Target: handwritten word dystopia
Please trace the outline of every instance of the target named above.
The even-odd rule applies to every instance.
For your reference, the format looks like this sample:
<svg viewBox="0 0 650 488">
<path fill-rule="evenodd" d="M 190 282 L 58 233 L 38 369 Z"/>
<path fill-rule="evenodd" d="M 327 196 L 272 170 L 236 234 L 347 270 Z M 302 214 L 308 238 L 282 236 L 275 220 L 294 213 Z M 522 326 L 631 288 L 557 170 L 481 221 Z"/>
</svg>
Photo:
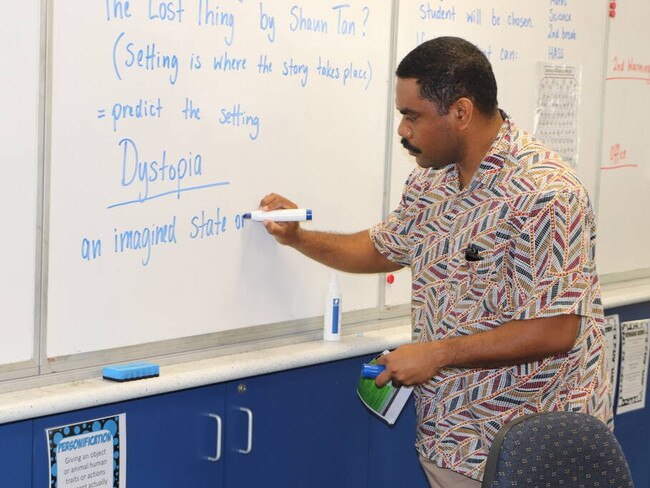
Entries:
<svg viewBox="0 0 650 488">
<path fill-rule="evenodd" d="M 150 198 L 150 185 L 170 181 L 176 183 L 177 198 L 179 198 L 182 190 L 181 184 L 184 179 L 202 177 L 202 159 L 201 154 L 190 151 L 187 155 L 183 155 L 169 163 L 167 159 L 167 151 L 163 148 L 159 159 L 152 159 L 148 161 L 141 158 L 136 144 L 132 139 L 124 138 L 117 142 L 122 151 L 121 166 L 121 185 L 127 187 L 134 185 L 139 185 L 138 199 L 143 202 Z"/>
</svg>

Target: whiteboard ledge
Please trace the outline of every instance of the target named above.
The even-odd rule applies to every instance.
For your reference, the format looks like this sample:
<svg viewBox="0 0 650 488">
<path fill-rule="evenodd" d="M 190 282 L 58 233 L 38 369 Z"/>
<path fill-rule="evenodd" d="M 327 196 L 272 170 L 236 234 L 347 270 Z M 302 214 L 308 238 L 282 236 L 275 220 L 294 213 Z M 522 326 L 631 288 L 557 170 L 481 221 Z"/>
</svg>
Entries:
<svg viewBox="0 0 650 488">
<path fill-rule="evenodd" d="M 605 283 L 601 284 L 602 292 L 602 297 L 604 308 L 609 309 L 622 306 L 650 301 L 650 277 L 644 277 L 635 279 Z"/>
<path fill-rule="evenodd" d="M 39 417 L 74 410 L 92 407 L 218 383 L 368 354 L 394 348 L 411 341 L 410 317 L 404 317 L 404 324 L 343 336 L 340 343 L 329 343 L 322 341 L 311 341 L 187 362 L 162 366 L 159 377 L 140 381 L 117 384 L 98 378 L 86 379 L 0 394 L 0 424 Z M 602 296 L 605 309 L 650 301 L 650 277 L 602 284 Z"/>
<path fill-rule="evenodd" d="M 385 349 L 391 349 L 411 341 L 410 319 L 406 317 L 402 325 L 343 336 L 341 342 L 331 343 L 320 340 L 200 360 L 160 367 L 160 377 L 124 383 L 116 383 L 97 378 L 76 381 L 0 394 L 0 424 L 50 415 L 63 412 L 92 407 L 238 379 L 379 352 Z"/>
</svg>

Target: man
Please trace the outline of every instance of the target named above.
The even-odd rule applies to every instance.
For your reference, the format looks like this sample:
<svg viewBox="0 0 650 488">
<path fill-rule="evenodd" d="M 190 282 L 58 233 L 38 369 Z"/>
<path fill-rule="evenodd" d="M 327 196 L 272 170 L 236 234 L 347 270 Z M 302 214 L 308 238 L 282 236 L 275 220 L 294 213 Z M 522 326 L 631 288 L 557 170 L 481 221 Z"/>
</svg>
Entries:
<svg viewBox="0 0 650 488">
<path fill-rule="evenodd" d="M 398 129 L 403 144 L 419 165 L 409 176 L 398 208 L 372 229 L 346 235 L 304 230 L 294 223 L 265 222 L 268 232 L 283 243 L 324 264 L 348 272 L 389 272 L 408 265 L 412 272 L 412 320 L 416 343 L 402 346 L 379 360 L 387 369 L 375 380 L 380 387 L 390 381 L 415 386 L 418 421 L 417 450 L 432 487 L 479 487 L 490 445 L 499 428 L 516 417 L 539 411 L 563 410 L 585 412 L 611 423 L 611 409 L 604 365 L 603 313 L 594 261 L 594 216 L 587 194 L 571 168 L 555 153 L 515 125 L 498 107 L 496 82 L 488 59 L 473 44 L 459 38 L 445 37 L 424 42 L 405 57 L 397 68 L 396 105 L 402 116 Z M 293 202 L 273 193 L 261 200 L 262 209 L 295 208 Z"/>
</svg>

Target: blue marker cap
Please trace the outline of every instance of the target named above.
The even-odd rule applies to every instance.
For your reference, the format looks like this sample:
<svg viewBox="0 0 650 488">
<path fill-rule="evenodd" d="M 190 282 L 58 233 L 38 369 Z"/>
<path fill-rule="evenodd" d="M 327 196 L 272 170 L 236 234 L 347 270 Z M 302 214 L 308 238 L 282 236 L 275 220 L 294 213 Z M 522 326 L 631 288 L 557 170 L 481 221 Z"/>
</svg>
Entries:
<svg viewBox="0 0 650 488">
<path fill-rule="evenodd" d="M 312 220 L 312 211 L 311 209 L 307 209 L 306 211 L 306 215 L 305 220 L 310 221 Z"/>
<path fill-rule="evenodd" d="M 364 378 L 374 379 L 375 378 L 386 369 L 386 365 L 363 363 L 361 369 L 361 376 Z"/>
</svg>

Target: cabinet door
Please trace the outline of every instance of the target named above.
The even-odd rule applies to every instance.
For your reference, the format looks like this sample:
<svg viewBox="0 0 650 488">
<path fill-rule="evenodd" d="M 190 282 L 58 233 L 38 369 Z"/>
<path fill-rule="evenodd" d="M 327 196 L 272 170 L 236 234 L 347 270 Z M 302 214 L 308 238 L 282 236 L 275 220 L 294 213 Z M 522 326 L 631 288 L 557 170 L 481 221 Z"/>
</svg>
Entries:
<svg viewBox="0 0 650 488">
<path fill-rule="evenodd" d="M 291 370 L 227 383 L 227 415 L 226 444 L 229 450 L 226 463 L 225 486 L 229 488 L 250 488 L 264 486 L 268 488 L 302 487 L 319 488 L 354 488 L 365 487 L 367 482 L 368 436 L 370 414 L 357 397 L 356 388 L 361 363 L 369 358 L 355 358 Z"/>
<path fill-rule="evenodd" d="M 650 408 L 646 403 L 646 408 L 616 415 L 614 419 L 614 432 L 622 448 L 631 471 L 635 487 L 650 487 Z M 618 314 L 620 322 L 640 320 L 650 317 L 650 301 L 606 310 L 605 315 Z M 621 364 L 625 358 L 620 358 Z M 614 398 L 616 403 L 619 398 Z"/>
<path fill-rule="evenodd" d="M 223 416 L 225 403 L 224 384 L 187 390 L 71 412 L 34 420 L 35 453 L 34 458 L 34 486 L 49 486 L 48 452 L 46 434 L 46 429 L 100 418 L 126 412 L 127 454 L 126 472 L 127 486 L 144 487 L 176 488 L 182 486 L 202 486 L 219 487 L 223 485 L 223 458 L 211 462 L 208 458 L 215 458 L 217 453 L 218 432 L 219 420 L 209 414 Z"/>
<path fill-rule="evenodd" d="M 31 488 L 32 484 L 32 435 L 33 431 L 32 420 L 0 425 L 0 470 L 2 482 L 2 486 L 18 488 Z"/>
<path fill-rule="evenodd" d="M 412 394 L 396 423 L 391 426 L 377 417 L 373 417 L 370 421 L 369 488 L 391 488 L 398 487 L 421 488 L 429 488 L 429 484 L 418 460 L 418 456 L 414 446 L 416 434 L 416 420 L 413 396 Z"/>
</svg>

